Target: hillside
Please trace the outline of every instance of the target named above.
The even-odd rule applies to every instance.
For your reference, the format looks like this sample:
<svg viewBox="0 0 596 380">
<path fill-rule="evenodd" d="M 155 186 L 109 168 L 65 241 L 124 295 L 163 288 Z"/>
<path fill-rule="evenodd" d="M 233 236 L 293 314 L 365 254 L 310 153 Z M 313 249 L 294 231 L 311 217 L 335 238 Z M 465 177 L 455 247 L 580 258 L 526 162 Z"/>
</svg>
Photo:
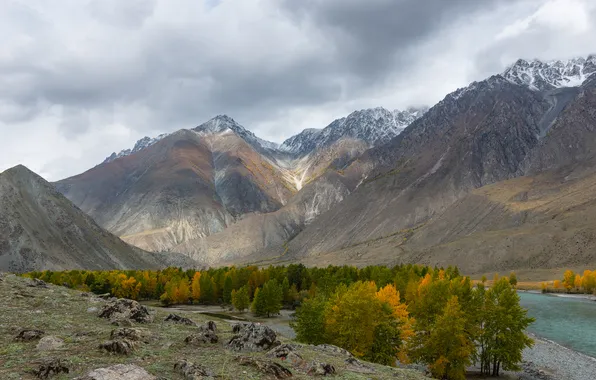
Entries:
<svg viewBox="0 0 596 380">
<path fill-rule="evenodd" d="M 104 230 L 43 179 L 23 166 L 18 166 L 0 173 L 0 261 L 0 270 L 19 272 L 44 269 L 57 270 L 82 268 L 91 269 L 157 268 L 172 265 L 192 265 L 191 260 L 180 255 L 166 255 L 146 252 L 125 243 L 117 237 Z"/>
<path fill-rule="evenodd" d="M 136 319 L 118 319 L 120 326 L 112 324 L 110 320 L 98 317 L 110 302 L 86 293 L 52 285 L 31 286 L 33 281 L 11 275 L 0 274 L 0 300 L 4 306 L 4 312 L 0 316 L 0 324 L 6 328 L 0 329 L 0 378 L 5 379 L 39 379 L 33 372 L 45 374 L 51 369 L 62 369 L 54 379 L 81 378 L 88 380 L 122 379 L 155 380 L 162 377 L 173 380 L 196 378 L 252 379 L 283 378 L 309 379 L 326 364 L 332 365 L 338 378 L 363 379 L 374 378 L 381 379 L 421 380 L 427 378 L 416 371 L 393 368 L 357 360 L 336 347 L 300 345 L 282 336 L 273 334 L 273 339 L 295 347 L 300 360 L 284 360 L 268 353 L 269 349 L 259 348 L 254 352 L 227 348 L 226 344 L 234 335 L 232 327 L 228 322 L 215 318 L 217 343 L 185 344 L 185 338 L 201 331 L 200 327 L 163 321 L 170 313 L 167 309 L 157 308 L 140 309 Z M 116 344 L 107 347 L 132 347 L 130 354 L 112 353 L 98 347 L 109 340 L 129 343 L 125 346 Z M 201 326 L 210 319 L 202 314 L 176 312 Z M 28 329 L 34 332 L 19 334 Z"/>
<path fill-rule="evenodd" d="M 377 108 L 354 112 L 315 132 L 309 130 L 289 139 L 280 146 L 259 138 L 228 116 L 220 115 L 195 128 L 139 140 L 135 147 L 110 156 L 101 164 L 77 176 L 56 182 L 57 189 L 105 228 L 135 246 L 152 251 L 172 251 L 184 253 L 202 262 L 216 263 L 222 254 L 232 257 L 251 254 L 265 248 L 276 247 L 292 238 L 317 216 L 339 202 L 356 187 L 359 176 L 345 177 L 339 172 L 370 147 L 387 141 L 401 132 L 406 125 L 423 114 L 426 109 L 412 109 L 400 112 Z"/>
<path fill-rule="evenodd" d="M 544 93 L 514 85 L 497 77 L 491 86 L 480 92 L 475 91 L 490 83 L 473 85 L 463 92 L 450 95 L 388 145 L 366 153 L 371 157 L 387 157 L 376 178 L 350 195 L 342 205 L 323 215 L 289 244 L 289 256 L 313 264 L 322 265 L 339 260 L 364 263 L 416 262 L 435 265 L 457 265 L 467 273 L 480 273 L 499 270 L 548 268 L 592 264 L 596 261 L 593 251 L 596 228 L 593 224 L 594 184 L 594 142 L 596 78 L 587 79 L 581 87 L 557 89 Z M 411 140 L 428 136 L 436 137 L 442 114 L 453 108 L 465 109 L 454 115 L 465 120 L 461 129 L 450 127 L 446 136 L 455 140 L 436 139 L 447 145 L 433 149 L 433 140 L 425 142 L 428 152 L 411 151 Z M 488 105 L 493 104 L 487 113 L 477 106 L 484 96 L 495 96 Z M 475 103 L 466 103 L 466 93 L 473 94 Z M 479 117 L 480 123 L 464 118 Z M 450 101 L 457 96 L 457 102 L 449 107 Z M 399 152 L 397 156 L 389 157 L 390 151 Z"/>
</svg>

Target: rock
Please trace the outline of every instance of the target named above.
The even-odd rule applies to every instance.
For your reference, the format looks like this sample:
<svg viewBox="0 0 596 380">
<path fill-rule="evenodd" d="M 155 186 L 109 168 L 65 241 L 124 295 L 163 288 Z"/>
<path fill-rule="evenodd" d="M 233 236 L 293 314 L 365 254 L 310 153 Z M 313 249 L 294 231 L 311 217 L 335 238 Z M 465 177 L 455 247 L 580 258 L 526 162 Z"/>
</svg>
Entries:
<svg viewBox="0 0 596 380">
<path fill-rule="evenodd" d="M 33 375 L 40 379 L 49 379 L 58 374 L 63 373 L 69 373 L 69 369 L 64 362 L 59 359 L 50 358 L 52 359 L 44 359 L 41 363 L 38 368 L 30 371 Z"/>
<path fill-rule="evenodd" d="M 129 355 L 133 353 L 136 347 L 135 342 L 127 339 L 122 339 L 120 340 L 112 340 L 104 342 L 99 345 L 99 348 L 107 351 L 111 353 L 122 355 Z"/>
<path fill-rule="evenodd" d="M 29 287 L 30 287 L 49 288 L 48 284 L 44 281 L 36 278 L 34 278 L 26 285 Z"/>
<path fill-rule="evenodd" d="M 239 365 L 247 366 L 251 366 L 257 369 L 264 374 L 272 377 L 276 379 L 283 379 L 287 378 L 292 377 L 292 373 L 290 370 L 279 364 L 271 361 L 267 361 L 251 357 L 242 356 L 235 359 L 241 364 Z"/>
<path fill-rule="evenodd" d="M 217 327 L 215 322 L 213 321 L 209 321 L 204 324 L 198 327 L 202 331 L 211 331 L 215 332 L 217 331 Z"/>
<path fill-rule="evenodd" d="M 90 372 L 85 376 L 76 380 L 157 380 L 157 378 L 149 373 L 144 369 L 138 366 L 131 364 L 119 364 L 109 367 L 96 369 Z"/>
<path fill-rule="evenodd" d="M 79 295 L 82 297 L 91 297 L 91 294 L 87 292 L 83 292 Z"/>
<path fill-rule="evenodd" d="M 169 314 L 163 321 L 170 322 L 192 326 L 196 326 L 196 323 L 189 319 L 184 317 L 182 317 L 176 314 Z"/>
<path fill-rule="evenodd" d="M 105 294 L 101 294 L 94 296 L 101 299 L 107 300 L 111 298 L 112 298 L 110 293 L 103 293 Z"/>
<path fill-rule="evenodd" d="M 32 329 L 27 329 L 20 331 L 18 335 L 15 338 L 16 341 L 28 341 L 39 340 L 45 333 L 44 331 Z"/>
<path fill-rule="evenodd" d="M 335 374 L 336 371 L 334 366 L 330 364 L 319 362 L 315 360 L 310 365 L 307 370 L 307 374 L 311 376 L 324 376 L 331 375 Z"/>
<path fill-rule="evenodd" d="M 214 375 L 203 366 L 198 364 L 193 363 L 183 359 L 174 364 L 174 370 L 179 373 L 187 380 L 198 380 L 204 377 L 209 377 Z"/>
<path fill-rule="evenodd" d="M 235 334 L 227 344 L 227 347 L 236 351 L 261 351 L 268 350 L 280 344 L 280 343 L 277 339 L 276 333 L 270 328 L 266 326 L 253 323 L 242 325 L 236 325 L 232 328 Z"/>
<path fill-rule="evenodd" d="M 36 349 L 42 351 L 46 351 L 55 350 L 60 348 L 64 345 L 64 341 L 61 339 L 55 336 L 46 336 L 42 338 L 41 338 L 36 347 Z"/>
<path fill-rule="evenodd" d="M 375 373 L 375 370 L 371 367 L 365 364 L 359 360 L 353 357 L 346 359 L 345 362 L 347 365 L 347 369 L 353 372 L 355 372 L 365 374 L 370 374 Z"/>
<path fill-rule="evenodd" d="M 299 346 L 291 344 L 283 344 L 278 346 L 267 352 L 266 356 L 270 358 L 278 358 L 282 360 L 286 361 L 290 363 L 296 367 L 305 365 L 305 361 L 303 359 L 296 351 Z"/>
<path fill-rule="evenodd" d="M 103 307 L 98 316 L 102 318 L 110 319 L 115 324 L 127 319 L 140 323 L 149 323 L 153 321 L 153 317 L 145 306 L 140 304 L 136 301 L 128 299 L 119 299 L 110 302 Z"/>
<path fill-rule="evenodd" d="M 331 353 L 335 354 L 339 354 L 350 357 L 354 356 L 348 351 L 342 348 L 333 345 L 327 344 L 321 344 L 314 347 L 315 350 Z"/>
<path fill-rule="evenodd" d="M 152 336 L 151 332 L 145 329 L 137 328 L 133 328 L 124 327 L 113 330 L 112 331 L 110 336 L 112 340 L 126 339 L 132 341 L 148 343 L 151 341 Z"/>
<path fill-rule="evenodd" d="M 87 313 L 97 313 L 98 309 L 97 307 L 90 307 L 87 309 Z"/>
<path fill-rule="evenodd" d="M 199 345 L 209 343 L 218 343 L 218 337 L 214 331 L 206 330 L 189 336 L 185 340 L 186 344 Z"/>
</svg>

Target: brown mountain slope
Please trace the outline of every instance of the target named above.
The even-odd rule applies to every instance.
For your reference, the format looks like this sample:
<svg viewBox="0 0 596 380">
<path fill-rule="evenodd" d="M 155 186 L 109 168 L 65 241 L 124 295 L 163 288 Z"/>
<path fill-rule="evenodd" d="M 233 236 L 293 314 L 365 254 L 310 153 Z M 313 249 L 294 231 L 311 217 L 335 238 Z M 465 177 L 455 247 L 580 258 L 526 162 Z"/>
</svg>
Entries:
<svg viewBox="0 0 596 380">
<path fill-rule="evenodd" d="M 158 268 L 173 264 L 186 265 L 190 263 L 188 259 L 174 255 L 167 256 L 145 252 L 130 246 L 98 226 L 94 221 L 71 203 L 50 184 L 23 166 L 18 166 L 0 173 L 0 250 L 0 270 L 20 272 L 25 271 L 48 269 L 54 270 L 73 269 L 109 269 Z"/>
<path fill-rule="evenodd" d="M 377 263 L 421 263 L 440 266 L 457 265 L 463 272 L 471 274 L 513 270 L 528 270 L 596 265 L 596 173 L 577 180 L 566 180 L 559 175 L 550 174 L 536 177 L 522 177 L 492 184 L 475 190 L 452 205 L 442 214 L 413 228 L 396 231 L 393 235 L 354 244 L 332 252 L 306 256 L 300 260 L 311 265 L 323 265 L 340 262 L 348 262 L 358 265 Z"/>
<path fill-rule="evenodd" d="M 490 183 L 520 175 L 523 171 L 522 162 L 538 141 L 541 119 L 551 106 L 540 94 L 496 76 L 449 95 L 388 144 L 372 149 L 352 164 L 345 172 L 347 176 L 354 172 L 367 173 L 361 168 L 368 166 L 373 168 L 360 186 L 339 205 L 318 218 L 289 243 L 290 254 L 298 258 L 336 250 L 364 241 L 389 235 L 403 229 L 415 226 L 442 212 L 472 189 Z"/>
<path fill-rule="evenodd" d="M 482 123 L 473 125 L 473 133 L 462 134 L 443 149 L 443 162 L 417 179 L 418 160 L 381 174 L 371 185 L 362 186 L 339 206 L 322 216 L 291 242 L 288 257 L 317 265 L 341 262 L 366 264 L 375 263 L 416 262 L 437 265 L 457 265 L 467 273 L 482 273 L 496 270 L 550 268 L 594 264 L 596 260 L 596 218 L 596 175 L 594 170 L 596 141 L 596 77 L 579 88 L 564 92 L 564 96 L 571 95 L 555 115 L 551 109 L 561 105 L 550 100 L 551 107 L 530 120 L 523 110 L 497 103 L 485 119 L 495 119 L 494 111 L 500 107 L 513 113 L 510 117 L 504 113 L 499 116 L 504 129 L 495 124 L 482 130 Z M 527 149 L 520 149 L 518 141 L 510 141 L 507 136 L 520 136 L 527 127 L 536 132 L 536 139 L 528 138 Z M 477 181 L 468 181 L 468 187 L 489 183 L 481 188 L 466 190 L 466 182 L 454 181 L 463 174 Z M 530 175 L 490 184 L 500 177 L 517 177 L 526 173 Z M 402 181 L 413 173 L 416 179 L 405 186 Z M 445 161 L 453 149 L 463 153 Z M 498 172 L 507 165 L 514 170 Z M 500 133 L 498 140 L 486 136 Z M 324 222 L 331 227 L 316 229 Z M 466 162 L 469 155 L 479 159 Z M 532 128 L 531 120 L 538 121 Z M 421 127 L 414 122 L 413 129 Z M 351 234 L 342 233 L 346 228 Z M 477 145 L 484 140 L 485 146 Z"/>
<path fill-rule="evenodd" d="M 103 226 L 132 244 L 152 251 L 167 250 L 185 241 L 206 236 L 222 230 L 242 215 L 255 212 L 270 212 L 279 209 L 295 191 L 285 179 L 283 173 L 271 165 L 270 161 L 234 132 L 219 124 L 217 130 L 181 130 L 136 153 L 98 166 L 80 175 L 55 183 L 58 189 Z"/>
</svg>

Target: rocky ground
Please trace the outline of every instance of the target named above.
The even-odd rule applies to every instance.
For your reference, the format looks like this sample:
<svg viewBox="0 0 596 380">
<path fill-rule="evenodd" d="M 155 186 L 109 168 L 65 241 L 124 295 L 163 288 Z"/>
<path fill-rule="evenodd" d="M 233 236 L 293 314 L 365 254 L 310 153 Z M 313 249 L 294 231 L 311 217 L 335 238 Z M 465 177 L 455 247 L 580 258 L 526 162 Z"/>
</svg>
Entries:
<svg viewBox="0 0 596 380">
<path fill-rule="evenodd" d="M 524 372 L 519 375 L 523 380 L 533 380 L 537 379 L 552 380 L 592 380 L 596 378 L 596 359 L 566 348 L 562 346 L 552 342 L 533 337 L 535 340 L 535 346 L 524 351 Z"/>
<path fill-rule="evenodd" d="M 289 377 L 303 379 L 325 374 L 341 379 L 388 379 L 421 380 L 427 378 L 418 371 L 393 368 L 359 361 L 343 350 L 333 346 L 316 346 L 300 345 L 277 334 L 266 326 L 257 324 L 237 326 L 216 318 L 176 311 L 176 316 L 170 316 L 169 310 L 146 307 L 133 301 L 109 299 L 11 275 L 0 273 L 0 379 L 29 379 L 132 380 L 251 379 L 280 379 Z"/>
</svg>

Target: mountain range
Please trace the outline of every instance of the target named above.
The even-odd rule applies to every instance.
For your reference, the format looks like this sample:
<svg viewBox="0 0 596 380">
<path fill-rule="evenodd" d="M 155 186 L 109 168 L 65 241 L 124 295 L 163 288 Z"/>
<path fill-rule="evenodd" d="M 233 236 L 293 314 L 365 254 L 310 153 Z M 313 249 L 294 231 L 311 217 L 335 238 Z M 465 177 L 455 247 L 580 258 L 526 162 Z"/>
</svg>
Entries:
<svg viewBox="0 0 596 380">
<path fill-rule="evenodd" d="M 52 185 L 24 166 L 20 165 L 0 173 L 0 251 L 0 271 L 22 272 L 45 269 L 52 270 L 77 269 L 143 269 L 158 268 L 171 265 L 188 266 L 197 265 L 187 257 L 177 254 L 164 254 L 147 252 L 127 244 L 99 226 L 55 189 Z"/>
<path fill-rule="evenodd" d="M 465 273 L 483 273 L 496 270 L 547 268 L 596 263 L 596 224 L 592 222 L 596 201 L 591 188 L 596 181 L 593 169 L 596 121 L 596 55 L 564 61 L 519 60 L 503 72 L 454 91 L 434 106 L 395 111 L 378 108 L 356 111 L 320 129 L 307 129 L 279 144 L 265 141 L 227 116 L 220 115 L 195 128 L 140 139 L 133 148 L 113 154 L 102 163 L 84 173 L 55 183 L 55 188 L 102 227 L 129 243 L 146 251 L 180 253 L 201 264 L 212 265 L 253 263 L 257 264 L 301 262 L 311 265 L 384 263 L 389 264 L 414 262 L 435 265 L 458 265 Z"/>
</svg>

